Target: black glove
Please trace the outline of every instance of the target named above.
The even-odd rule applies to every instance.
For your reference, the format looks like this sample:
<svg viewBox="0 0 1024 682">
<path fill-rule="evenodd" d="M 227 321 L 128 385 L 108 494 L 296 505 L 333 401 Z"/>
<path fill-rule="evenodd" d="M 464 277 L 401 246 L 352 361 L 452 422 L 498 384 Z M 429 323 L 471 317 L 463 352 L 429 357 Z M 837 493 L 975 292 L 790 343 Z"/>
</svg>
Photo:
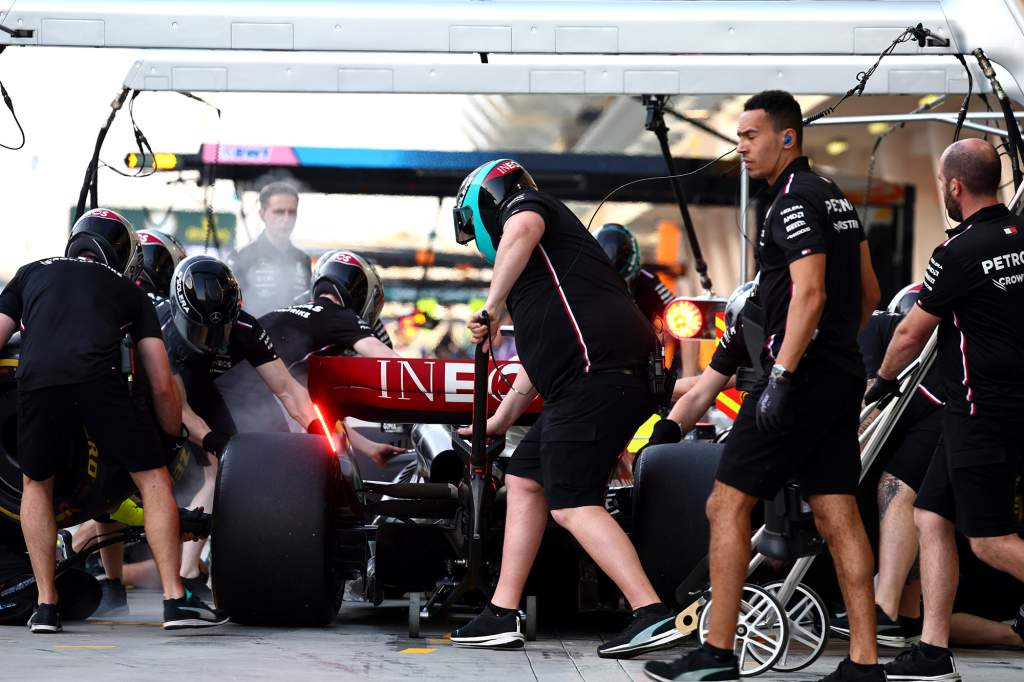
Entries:
<svg viewBox="0 0 1024 682">
<path fill-rule="evenodd" d="M 756 425 L 759 431 L 765 432 L 778 430 L 784 425 L 784 412 L 786 405 L 787 397 L 792 385 L 792 379 L 785 376 L 779 375 L 769 377 L 768 383 L 757 403 L 756 418 Z"/>
<path fill-rule="evenodd" d="M 876 376 L 868 386 L 864 397 L 864 401 L 866 405 L 878 402 L 890 396 L 896 396 L 900 395 L 900 383 L 898 379 L 886 379 L 880 376 Z"/>
<path fill-rule="evenodd" d="M 680 425 L 671 419 L 662 419 L 655 423 L 650 437 L 644 448 L 656 445 L 665 444 L 677 443 L 681 441 L 683 436 Z"/>
<path fill-rule="evenodd" d="M 324 426 L 318 418 L 315 418 L 307 425 L 306 430 L 307 434 L 326 436 L 330 434 L 325 433 Z"/>
<path fill-rule="evenodd" d="M 210 430 L 202 440 L 202 446 L 205 451 L 213 455 L 219 459 L 221 457 L 229 442 L 230 436 L 221 432 Z"/>
</svg>

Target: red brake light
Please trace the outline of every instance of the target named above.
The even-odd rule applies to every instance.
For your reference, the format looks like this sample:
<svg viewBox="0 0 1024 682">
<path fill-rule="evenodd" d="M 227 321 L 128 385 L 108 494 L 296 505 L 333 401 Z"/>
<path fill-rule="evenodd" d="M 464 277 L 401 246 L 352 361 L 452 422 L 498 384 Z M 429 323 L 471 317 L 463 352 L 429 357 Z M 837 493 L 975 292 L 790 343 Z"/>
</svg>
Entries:
<svg viewBox="0 0 1024 682">
<path fill-rule="evenodd" d="M 676 299 L 667 306 L 664 315 L 666 329 L 677 339 L 690 339 L 699 336 L 704 326 L 704 315 L 700 307 L 692 301 L 683 299 Z"/>
<path fill-rule="evenodd" d="M 324 430 L 325 437 L 332 451 L 336 454 L 338 451 L 333 439 L 331 431 L 318 405 L 313 402 L 313 409 Z"/>
</svg>

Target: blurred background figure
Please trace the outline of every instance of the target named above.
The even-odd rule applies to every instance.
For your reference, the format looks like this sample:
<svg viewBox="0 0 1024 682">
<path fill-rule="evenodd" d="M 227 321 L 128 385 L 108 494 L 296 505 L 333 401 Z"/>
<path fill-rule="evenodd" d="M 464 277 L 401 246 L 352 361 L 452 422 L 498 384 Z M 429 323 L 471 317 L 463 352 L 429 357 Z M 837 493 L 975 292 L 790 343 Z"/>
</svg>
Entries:
<svg viewBox="0 0 1024 682">
<path fill-rule="evenodd" d="M 272 310 L 287 307 L 300 295 L 309 289 L 311 276 L 310 259 L 304 252 L 293 245 L 291 238 L 296 222 L 299 197 L 295 187 L 285 182 L 272 182 L 261 189 L 259 196 L 260 208 L 259 215 L 265 226 L 263 232 L 251 243 L 229 256 L 228 263 L 237 278 L 242 291 L 245 309 L 254 316 L 258 317 Z"/>
</svg>

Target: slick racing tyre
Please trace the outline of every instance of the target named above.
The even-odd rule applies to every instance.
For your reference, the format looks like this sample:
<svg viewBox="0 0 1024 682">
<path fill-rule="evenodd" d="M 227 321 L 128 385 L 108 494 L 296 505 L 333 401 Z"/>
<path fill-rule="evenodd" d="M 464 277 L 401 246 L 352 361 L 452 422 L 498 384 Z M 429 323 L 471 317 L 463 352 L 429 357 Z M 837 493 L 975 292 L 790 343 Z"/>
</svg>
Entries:
<svg viewBox="0 0 1024 682">
<path fill-rule="evenodd" d="M 634 471 L 633 506 L 633 540 L 645 571 L 662 600 L 669 605 L 675 603 L 675 589 L 708 552 L 709 528 L 705 513 L 705 505 L 713 484 L 723 445 L 697 441 L 682 441 L 678 443 L 652 446 L 644 450 Z"/>
<path fill-rule="evenodd" d="M 339 537 L 337 522 L 342 481 L 338 456 L 331 452 L 322 436 L 285 433 L 249 433 L 234 436 L 222 458 L 216 486 L 212 541 L 213 587 L 218 606 L 225 609 L 235 622 L 258 625 L 322 626 L 331 623 L 339 611 L 345 579 L 338 567 Z"/>
</svg>

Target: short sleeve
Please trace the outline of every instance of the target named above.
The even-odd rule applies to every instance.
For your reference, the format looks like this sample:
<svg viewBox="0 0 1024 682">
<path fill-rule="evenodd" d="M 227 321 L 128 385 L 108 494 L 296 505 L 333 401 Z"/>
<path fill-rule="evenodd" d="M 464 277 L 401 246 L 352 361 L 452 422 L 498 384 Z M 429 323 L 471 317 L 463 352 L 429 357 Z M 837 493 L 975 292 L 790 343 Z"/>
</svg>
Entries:
<svg viewBox="0 0 1024 682">
<path fill-rule="evenodd" d="M 950 241 L 935 248 L 926 268 L 923 284 L 917 303 L 924 311 L 939 317 L 943 317 L 950 313 L 957 302 L 967 293 L 968 283 L 963 270 L 955 254 L 950 251 Z"/>
<path fill-rule="evenodd" d="M 743 340 L 741 323 L 737 322 L 725 332 L 714 352 L 709 364 L 712 369 L 726 376 L 734 374 L 739 367 L 749 365 L 750 361 L 745 344 Z"/>
<path fill-rule="evenodd" d="M 14 277 L 7 284 L 0 295 L 0 312 L 13 319 L 16 323 L 20 323 L 22 315 L 22 297 L 21 292 L 22 272 L 20 269 Z"/>
<path fill-rule="evenodd" d="M 125 279 L 125 284 L 130 291 L 131 300 L 129 326 L 127 330 L 133 341 L 137 343 L 142 339 L 147 337 L 162 338 L 161 328 L 155 308 L 148 297 L 142 289 Z"/>
<path fill-rule="evenodd" d="M 331 310 L 330 316 L 327 321 L 327 338 L 330 345 L 346 350 L 350 349 L 360 340 L 374 336 L 374 332 L 370 325 L 352 311 L 347 309 L 337 308 Z"/>
<path fill-rule="evenodd" d="M 276 351 L 268 333 L 262 325 L 249 313 L 241 311 L 235 325 L 236 329 L 232 334 L 230 344 L 236 347 L 242 359 L 247 360 L 254 368 L 278 359 Z M 232 348 L 231 356 L 236 358 L 236 349 Z"/>
<path fill-rule="evenodd" d="M 547 198 L 538 192 L 530 191 L 524 191 L 512 198 L 503 208 L 499 214 L 498 221 L 501 226 L 515 214 L 526 211 L 531 211 L 539 214 L 547 225 L 551 225 L 551 218 L 552 208 Z"/>
<path fill-rule="evenodd" d="M 786 194 L 779 197 L 772 209 L 770 221 L 771 240 L 782 250 L 788 264 L 812 254 L 823 254 L 827 252 L 824 232 L 825 224 L 817 209 L 799 194 Z"/>
</svg>

